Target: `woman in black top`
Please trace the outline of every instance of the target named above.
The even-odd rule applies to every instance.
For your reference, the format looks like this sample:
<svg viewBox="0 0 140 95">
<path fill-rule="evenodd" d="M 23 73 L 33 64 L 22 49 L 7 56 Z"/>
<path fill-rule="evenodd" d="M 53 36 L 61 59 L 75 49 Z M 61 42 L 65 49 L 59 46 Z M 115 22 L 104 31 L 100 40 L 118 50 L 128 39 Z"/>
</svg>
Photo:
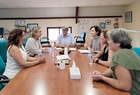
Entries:
<svg viewBox="0 0 140 95">
<path fill-rule="evenodd" d="M 93 61 L 95 62 L 103 65 L 109 67 L 110 65 L 113 54 L 113 51 L 109 49 L 108 41 L 107 32 L 108 31 L 103 30 L 105 31 L 102 31 L 100 39 L 101 45 L 102 43 L 102 48 L 100 52 L 99 52 L 94 56 L 93 57 Z"/>
</svg>

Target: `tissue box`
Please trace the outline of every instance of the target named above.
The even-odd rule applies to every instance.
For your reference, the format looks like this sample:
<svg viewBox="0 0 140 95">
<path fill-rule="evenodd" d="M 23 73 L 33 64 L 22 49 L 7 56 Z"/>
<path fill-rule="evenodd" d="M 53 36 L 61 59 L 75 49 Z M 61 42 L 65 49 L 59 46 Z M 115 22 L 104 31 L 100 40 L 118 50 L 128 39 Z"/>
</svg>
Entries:
<svg viewBox="0 0 140 95">
<path fill-rule="evenodd" d="M 70 67 L 70 79 L 81 79 L 81 75 L 80 71 L 78 67 L 74 68 Z"/>
</svg>

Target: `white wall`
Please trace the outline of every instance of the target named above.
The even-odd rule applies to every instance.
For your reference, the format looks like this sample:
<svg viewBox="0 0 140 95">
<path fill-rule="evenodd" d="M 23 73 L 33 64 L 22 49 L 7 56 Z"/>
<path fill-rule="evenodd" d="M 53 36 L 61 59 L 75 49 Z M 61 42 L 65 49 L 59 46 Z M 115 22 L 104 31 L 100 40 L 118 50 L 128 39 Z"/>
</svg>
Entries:
<svg viewBox="0 0 140 95">
<path fill-rule="evenodd" d="M 68 17 L 75 16 L 75 7 L 71 7 L 65 8 L 61 7 L 59 8 L 25 8 L 15 9 L 17 8 L 9 9 L 11 8 L 0 9 L 0 18 L 19 18 L 28 17 L 26 18 L 33 17 Z"/>
<path fill-rule="evenodd" d="M 140 31 L 138 32 L 130 32 L 129 34 L 131 35 L 132 39 L 132 47 L 140 47 Z"/>
<path fill-rule="evenodd" d="M 100 22 L 105 22 L 107 20 L 111 20 L 111 24 L 110 25 L 106 25 L 106 30 L 109 30 L 113 28 L 113 24 L 115 23 L 115 18 L 84 18 L 86 19 L 82 18 L 84 20 L 90 21 L 90 24 L 86 25 L 88 24 L 83 25 L 82 27 L 88 28 L 86 29 L 88 30 L 83 30 L 79 31 L 78 26 L 79 25 L 75 23 L 75 19 L 37 19 L 29 20 L 25 20 L 25 25 L 27 26 L 28 23 L 38 23 L 38 24 L 42 29 L 42 36 L 45 37 L 47 36 L 47 27 L 53 27 L 70 26 L 72 27 L 72 31 L 75 36 L 80 35 L 80 32 L 84 31 L 85 32 L 89 32 L 90 27 L 94 25 L 94 22 L 92 21 L 96 21 L 94 20 L 98 21 L 97 25 L 99 25 Z M 0 26 L 3 26 L 10 31 L 15 28 L 15 20 L 0 20 Z M 91 36 L 90 37 L 90 33 L 87 33 L 86 40 L 87 44 L 88 43 Z M 118 22 L 119 22 L 120 27 L 122 27 L 122 18 L 119 18 Z"/>
<path fill-rule="evenodd" d="M 29 18 L 40 17 L 75 17 L 76 9 L 75 7 L 71 7 L 63 8 L 65 7 L 61 7 L 59 8 L 43 8 L 39 9 L 35 8 L 31 8 L 15 9 L 0 9 L 0 14 L 0 18 L 24 18 L 29 17 Z M 55 26 L 53 27 L 64 26 L 71 26 L 74 35 L 80 35 L 79 28 L 78 24 L 75 24 L 75 18 L 71 19 L 40 19 L 26 20 L 25 18 L 25 25 L 27 25 L 29 23 L 38 23 L 41 28 L 42 28 L 43 34 L 42 36 L 45 37 L 47 36 L 46 31 L 46 27 L 50 27 Z M 122 13 L 124 9 L 124 6 L 119 6 L 105 7 L 102 6 L 98 7 L 79 7 L 79 11 L 78 16 L 120 16 Z M 113 27 L 114 21 L 115 23 L 115 18 L 82 18 L 82 19 L 91 21 L 90 22 L 90 24 L 86 25 L 84 25 L 84 27 L 86 26 L 87 30 L 82 30 L 80 31 L 89 32 L 89 28 L 94 25 L 94 24 L 95 19 L 98 23 L 97 24 L 98 26 L 100 22 L 104 22 L 107 20 L 111 20 L 111 25 L 106 25 L 106 30 L 112 29 Z M 0 26 L 4 26 L 5 28 L 11 31 L 14 27 L 15 23 L 15 20 L 14 19 L 12 20 L 0 20 Z M 90 37 L 90 33 L 87 33 L 86 40 L 87 44 L 88 42 Z M 122 26 L 122 18 L 119 18 L 119 24 L 121 28 Z"/>
<path fill-rule="evenodd" d="M 74 7 L 58 7 L 54 8 L 18 8 L 20 9 L 12 8 L 14 9 L 6 8 L 0 9 L 0 18 L 21 18 L 38 17 L 75 17 L 76 12 L 76 8 Z M 118 16 L 122 15 L 122 14 L 124 10 L 124 6 L 114 6 L 108 7 L 101 6 L 97 7 L 79 7 L 79 11 L 78 15 L 81 16 Z"/>
<path fill-rule="evenodd" d="M 140 5 L 138 4 L 140 4 L 140 0 L 136 0 L 133 4 L 130 5 L 125 7 L 123 15 L 123 19 L 122 23 L 124 28 L 130 30 L 135 30 L 140 31 L 140 11 L 139 13 L 140 9 Z M 140 32 L 130 32 L 130 34 L 132 38 L 132 46 L 135 47 L 140 47 Z M 132 22 L 130 23 L 125 23 L 125 15 L 124 17 L 125 12 L 129 12 L 127 11 L 132 11 Z"/>
<path fill-rule="evenodd" d="M 123 6 L 100 6 L 96 7 L 80 7 L 79 10 L 79 16 L 121 16 L 123 12 L 125 7 Z"/>
<path fill-rule="evenodd" d="M 137 1 L 130 5 L 125 7 L 125 9 L 123 15 L 123 24 L 124 28 L 131 30 L 140 30 L 140 7 L 139 3 L 140 5 L 140 0 L 137 0 Z M 124 18 L 125 20 L 124 16 L 125 12 L 127 12 L 128 11 L 132 11 L 132 23 L 125 23 L 125 21 Z"/>
</svg>

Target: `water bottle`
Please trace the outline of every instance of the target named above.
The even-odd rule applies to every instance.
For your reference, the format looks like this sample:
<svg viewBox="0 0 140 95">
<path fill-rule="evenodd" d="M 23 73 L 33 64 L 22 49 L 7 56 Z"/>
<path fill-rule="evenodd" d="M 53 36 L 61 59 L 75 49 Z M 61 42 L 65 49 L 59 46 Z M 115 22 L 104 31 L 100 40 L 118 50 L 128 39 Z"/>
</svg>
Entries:
<svg viewBox="0 0 140 95">
<path fill-rule="evenodd" d="M 52 53 L 53 55 L 55 50 L 54 43 L 53 41 L 51 47 Z"/>
<path fill-rule="evenodd" d="M 68 55 L 68 48 L 66 46 L 64 49 L 64 55 Z"/>
<path fill-rule="evenodd" d="M 88 54 L 89 64 L 91 65 L 93 63 L 92 52 L 90 50 Z"/>
<path fill-rule="evenodd" d="M 42 56 L 42 52 L 39 52 L 38 54 L 38 58 L 41 58 Z"/>
<path fill-rule="evenodd" d="M 54 59 L 55 54 L 55 50 L 54 43 L 53 41 L 51 46 L 52 56 L 52 61 L 56 61 Z"/>
</svg>

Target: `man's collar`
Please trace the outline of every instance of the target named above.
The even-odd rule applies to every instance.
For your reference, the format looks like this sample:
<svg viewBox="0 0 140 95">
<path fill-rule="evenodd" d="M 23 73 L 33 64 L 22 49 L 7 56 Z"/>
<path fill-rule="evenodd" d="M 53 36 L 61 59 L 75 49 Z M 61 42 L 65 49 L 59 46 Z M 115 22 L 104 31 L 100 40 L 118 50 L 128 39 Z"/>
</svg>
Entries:
<svg viewBox="0 0 140 95">
<path fill-rule="evenodd" d="M 64 37 L 68 37 L 70 34 L 68 32 L 67 35 Z M 63 35 L 62 35 L 63 37 L 65 36 Z"/>
</svg>

